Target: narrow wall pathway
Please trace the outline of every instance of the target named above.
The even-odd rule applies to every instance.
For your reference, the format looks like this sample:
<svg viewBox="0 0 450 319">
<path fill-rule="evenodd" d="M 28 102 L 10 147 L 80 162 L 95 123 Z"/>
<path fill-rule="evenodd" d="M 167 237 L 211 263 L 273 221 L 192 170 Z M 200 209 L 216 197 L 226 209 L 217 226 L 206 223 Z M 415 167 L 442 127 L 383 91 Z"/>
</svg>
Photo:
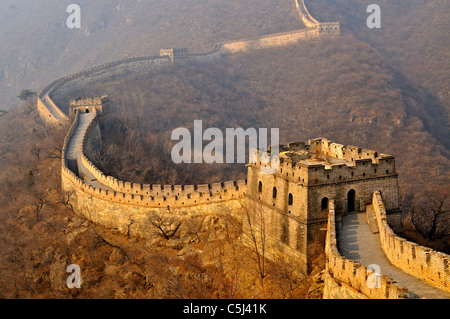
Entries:
<svg viewBox="0 0 450 319">
<path fill-rule="evenodd" d="M 366 213 L 357 213 L 345 215 L 342 223 L 337 223 L 337 238 L 338 248 L 342 256 L 344 256 L 366 266 L 373 264 L 379 265 L 381 274 L 386 275 L 394 279 L 400 285 L 408 289 L 410 298 L 439 299 L 450 299 L 450 293 L 433 286 L 401 270 L 392 264 L 385 255 L 381 247 L 379 234 L 372 234 L 366 218 Z"/>
</svg>

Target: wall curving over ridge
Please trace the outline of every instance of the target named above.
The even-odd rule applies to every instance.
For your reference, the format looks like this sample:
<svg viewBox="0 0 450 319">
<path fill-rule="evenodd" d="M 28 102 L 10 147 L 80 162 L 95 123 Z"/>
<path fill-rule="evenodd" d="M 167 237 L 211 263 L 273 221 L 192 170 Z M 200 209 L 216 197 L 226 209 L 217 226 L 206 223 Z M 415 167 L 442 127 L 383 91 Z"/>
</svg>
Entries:
<svg viewBox="0 0 450 319">
<path fill-rule="evenodd" d="M 312 28 L 316 27 L 320 24 L 319 23 L 309 12 L 307 8 L 304 0 L 298 1 L 300 0 L 295 0 L 296 7 L 302 21 L 305 25 L 308 28 Z"/>
<path fill-rule="evenodd" d="M 92 144 L 88 137 L 100 135 L 91 134 L 91 130 L 98 129 L 98 123 L 96 115 L 86 123 L 80 120 L 81 114 L 77 114 L 67 135 L 64 146 L 62 164 L 62 176 L 64 189 L 76 193 L 81 191 L 102 200 L 119 205 L 127 205 L 159 209 L 187 207 L 234 201 L 243 198 L 246 190 L 246 181 L 229 181 L 203 185 L 161 185 L 139 184 L 118 180 L 114 177 L 103 174 L 88 158 L 85 145 Z M 41 116 L 47 124 L 57 125 L 69 120 L 68 116 L 53 102 L 52 95 L 58 90 L 75 85 L 85 85 L 108 77 L 152 70 L 156 70 L 172 63 L 168 56 L 146 56 L 126 59 L 101 65 L 54 81 L 43 90 L 38 97 L 37 108 Z M 300 3 L 295 1 L 302 18 L 312 22 L 308 27 L 313 28 L 267 35 L 258 38 L 218 43 L 212 50 L 203 53 L 189 54 L 188 60 L 195 61 L 214 61 L 226 54 L 285 45 L 304 39 L 319 38 L 317 21 L 311 16 L 306 8 L 304 1 Z M 66 152 L 71 152 L 70 147 L 76 147 L 82 151 L 74 158 L 69 158 Z M 76 140 L 77 145 L 73 146 L 75 135 L 80 141 Z"/>
</svg>

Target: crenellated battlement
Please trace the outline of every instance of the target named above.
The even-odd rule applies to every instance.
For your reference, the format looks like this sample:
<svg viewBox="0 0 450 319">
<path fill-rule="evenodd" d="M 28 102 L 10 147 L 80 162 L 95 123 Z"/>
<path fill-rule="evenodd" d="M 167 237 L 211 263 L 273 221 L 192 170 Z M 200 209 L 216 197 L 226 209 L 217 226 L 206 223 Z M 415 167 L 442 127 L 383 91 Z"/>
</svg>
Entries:
<svg viewBox="0 0 450 319">
<path fill-rule="evenodd" d="M 122 181 L 110 176 L 106 176 L 89 160 L 85 154 L 86 146 L 89 142 L 91 131 L 95 129 L 97 124 L 96 119 L 97 112 L 94 107 L 92 120 L 77 134 L 81 134 L 80 145 L 75 147 L 83 151 L 79 155 L 79 160 L 78 167 L 84 167 L 89 173 L 93 175 L 93 180 L 101 185 L 101 187 L 94 187 L 87 181 L 85 181 L 74 172 L 68 168 L 68 159 L 66 155 L 69 143 L 76 131 L 78 126 L 81 113 L 76 113 L 74 121 L 66 137 L 63 148 L 62 169 L 63 179 L 68 179 L 76 188 L 80 188 L 85 192 L 100 199 L 106 200 L 117 203 L 142 206 L 146 207 L 159 208 L 168 206 L 177 208 L 198 205 L 202 205 L 229 200 L 236 200 L 244 196 L 246 189 L 246 180 L 197 185 L 156 185 L 132 183 Z"/>
<path fill-rule="evenodd" d="M 232 186 L 227 188 L 223 188 L 221 192 L 201 191 L 198 190 L 182 192 L 176 195 L 172 193 L 167 194 L 161 193 L 158 195 L 148 195 L 146 196 L 120 192 L 106 189 L 98 188 L 86 183 L 68 168 L 64 166 L 62 169 L 62 176 L 65 181 L 66 191 L 71 191 L 74 187 L 86 194 L 111 203 L 130 205 L 130 209 L 135 206 L 151 208 L 156 208 L 173 209 L 204 205 L 237 200 L 241 199 L 245 192 L 245 188 L 237 186 Z"/>
<path fill-rule="evenodd" d="M 371 178 L 378 178 L 386 176 L 397 176 L 395 165 L 395 159 L 392 155 L 378 153 L 376 151 L 363 149 L 355 146 L 345 146 L 341 144 L 333 143 L 327 139 L 323 138 L 310 139 L 308 142 L 294 142 L 287 145 L 282 144 L 278 146 L 279 153 L 278 168 L 277 175 L 281 176 L 290 181 L 305 185 L 317 185 L 335 183 L 340 183 L 359 180 L 365 180 Z M 255 152 L 256 159 L 250 166 L 270 168 L 273 164 L 264 159 L 271 155 L 270 146 L 267 152 Z"/>
<path fill-rule="evenodd" d="M 161 49 L 160 52 L 160 56 L 167 56 L 169 57 L 171 61 L 177 60 L 181 60 L 189 58 L 189 52 L 188 48 L 171 48 L 167 49 Z"/>
<path fill-rule="evenodd" d="M 104 96 L 98 97 L 82 98 L 80 97 L 73 99 L 69 102 L 69 106 L 75 106 L 73 107 L 80 106 L 84 106 L 88 105 L 101 106 L 102 104 L 107 102 L 107 98 L 108 98 L 105 94 Z"/>
<path fill-rule="evenodd" d="M 88 159 L 85 154 L 81 154 L 81 162 L 93 175 L 97 181 L 106 187 L 118 193 L 122 193 L 137 196 L 144 198 L 164 196 L 167 197 L 176 197 L 185 196 L 191 198 L 193 198 L 201 194 L 209 193 L 214 194 L 223 194 L 232 192 L 234 194 L 240 194 L 242 197 L 246 190 L 247 180 L 229 181 L 216 183 L 196 185 L 172 185 L 150 184 L 142 184 L 123 181 L 111 176 L 107 176 Z M 187 205 L 191 205 L 193 201 L 186 201 Z M 85 140 L 86 132 L 82 139 Z M 200 204 L 205 203 L 202 201 L 197 203 Z"/>
</svg>

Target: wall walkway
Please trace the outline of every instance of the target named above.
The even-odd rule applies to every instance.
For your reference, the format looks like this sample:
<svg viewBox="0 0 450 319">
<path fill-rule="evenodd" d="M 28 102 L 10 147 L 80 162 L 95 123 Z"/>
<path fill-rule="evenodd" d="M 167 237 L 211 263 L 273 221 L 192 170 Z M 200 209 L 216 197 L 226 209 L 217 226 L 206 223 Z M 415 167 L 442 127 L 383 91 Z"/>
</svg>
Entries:
<svg viewBox="0 0 450 319">
<path fill-rule="evenodd" d="M 373 234 L 368 224 L 366 213 L 351 214 L 343 217 L 343 222 L 338 224 L 337 235 L 338 233 L 338 247 L 341 254 L 347 258 L 364 265 L 368 265 L 375 264 L 380 266 L 380 273 L 389 276 L 399 284 L 408 290 L 408 298 L 420 298 L 435 299 L 450 298 L 450 294 L 423 281 L 401 270 L 393 265 L 386 256 L 382 248 L 379 233 Z"/>
<path fill-rule="evenodd" d="M 324 298 L 338 299 L 343 298 L 398 299 L 413 298 L 450 299 L 448 260 L 450 256 L 407 241 L 393 233 L 386 221 L 386 214 L 380 193 L 374 192 L 372 205 L 367 206 L 366 212 L 362 213 L 339 216 L 337 221 L 333 202 L 330 203 L 327 229 L 326 245 L 325 249 L 327 261 L 325 273 L 325 283 Z M 371 265 L 379 266 L 379 285 L 374 288 L 369 286 L 368 279 L 374 269 Z"/>
</svg>

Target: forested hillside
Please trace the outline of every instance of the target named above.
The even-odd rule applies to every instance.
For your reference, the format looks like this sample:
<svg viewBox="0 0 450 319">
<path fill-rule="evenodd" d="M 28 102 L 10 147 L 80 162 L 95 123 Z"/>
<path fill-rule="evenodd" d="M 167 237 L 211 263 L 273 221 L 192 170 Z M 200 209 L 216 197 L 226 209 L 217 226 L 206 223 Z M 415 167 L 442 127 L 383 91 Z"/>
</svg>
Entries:
<svg viewBox="0 0 450 319">
<path fill-rule="evenodd" d="M 444 0 L 381 0 L 382 28 L 371 30 L 366 25 L 368 0 L 306 0 L 311 12 L 319 21 L 341 21 L 343 34 L 342 38 L 307 41 L 290 46 L 229 56 L 215 63 L 174 65 L 153 74 L 133 74 L 57 93 L 54 100 L 66 111 L 69 99 L 77 96 L 110 95 L 113 127 L 102 132 L 104 148 L 91 155 L 91 159 L 107 173 L 126 181 L 169 184 L 197 184 L 245 178 L 245 165 L 175 165 L 171 160 L 171 132 L 178 127 L 192 128 L 194 119 L 202 119 L 204 127 L 255 127 L 280 128 L 282 143 L 323 136 L 339 143 L 356 145 L 396 156 L 402 206 L 405 210 L 406 237 L 448 253 L 450 249 L 448 215 L 449 171 L 449 34 L 446 29 L 450 8 Z M 302 28 L 293 0 L 249 0 L 229 1 L 207 0 L 115 0 L 77 1 L 82 9 L 82 29 L 72 31 L 65 26 L 66 8 L 73 1 L 47 0 L 8 0 L 0 2 L 0 108 L 9 112 L 0 111 L 0 184 L 4 186 L 0 194 L 0 298 L 190 298 L 305 298 L 315 291 L 312 279 L 296 274 L 287 261 L 269 264 L 263 287 L 251 255 L 239 244 L 238 235 L 222 221 L 208 219 L 198 233 L 189 234 L 195 239 L 181 251 L 159 237 L 146 241 L 128 237 L 97 226 L 76 215 L 60 190 L 60 152 L 67 127 L 56 130 L 43 125 L 31 99 L 18 108 L 18 94 L 23 88 L 38 92 L 55 79 L 107 62 L 129 57 L 157 54 L 163 47 L 188 47 L 192 53 L 211 49 L 216 42 Z M 88 266 L 82 292 L 71 293 L 61 279 L 66 275 L 65 266 L 72 263 Z M 434 231 L 427 214 L 439 211 L 447 214 Z M 319 255 L 317 269 L 324 262 Z"/>
<path fill-rule="evenodd" d="M 237 173 L 246 171 L 244 165 L 217 165 L 213 168 L 208 165 L 174 165 L 170 157 L 171 147 L 175 144 L 170 140 L 171 132 L 178 127 L 187 127 L 192 131 L 194 120 L 202 119 L 204 128 L 217 127 L 223 131 L 228 127 L 253 127 L 280 128 L 280 136 L 282 143 L 323 136 L 343 144 L 356 145 L 396 155 L 400 177 L 402 194 L 408 194 L 447 183 L 445 150 L 425 128 L 420 118 L 408 112 L 408 105 L 403 97 L 406 93 L 414 96 L 414 92 L 404 91 L 401 84 L 387 66 L 382 56 L 376 50 L 348 34 L 341 39 L 303 43 L 280 49 L 266 50 L 230 57 L 215 64 L 178 66 L 163 71 L 156 75 L 132 75 L 122 79 L 110 81 L 76 89 L 71 92 L 63 91 L 55 97 L 58 104 L 67 105 L 69 99 L 78 96 L 93 96 L 108 93 L 112 102 L 111 106 L 115 121 L 112 130 L 103 133 L 106 140 L 104 153 L 97 154 L 93 160 L 110 174 L 124 180 L 149 183 L 209 183 L 244 175 L 229 175 L 231 170 Z"/>
<path fill-rule="evenodd" d="M 366 20 L 369 15 L 365 9 L 374 1 L 364 0 L 355 1 L 341 0 L 318 0 L 308 2 L 312 14 L 326 21 L 337 18 L 349 33 L 356 35 L 359 39 L 372 45 L 382 54 L 388 67 L 396 78 L 404 92 L 404 101 L 407 106 L 408 113 L 421 119 L 427 129 L 448 149 L 450 148 L 450 133 L 449 129 L 450 111 L 450 98 L 449 75 L 450 69 L 448 48 L 450 41 L 450 34 L 446 31 L 450 14 L 450 8 L 446 1 L 433 0 L 429 1 L 412 0 L 380 1 L 382 25 L 380 29 L 370 29 L 366 27 Z"/>
<path fill-rule="evenodd" d="M 81 0 L 76 2 L 81 8 L 81 29 L 69 29 L 66 25 L 66 20 L 69 16 L 65 9 L 74 1 L 63 0 L 5 0 L 0 3 L 0 79 L 0 109 L 7 109 L 18 104 L 17 95 L 22 89 L 40 90 L 56 79 L 94 66 L 128 57 L 156 55 L 162 47 L 189 47 L 193 53 L 211 49 L 217 42 L 296 29 L 304 27 L 300 21 L 293 1 L 275 0 L 245 0 L 233 1 L 189 0 L 148 0 L 144 1 L 132 0 Z"/>
</svg>

